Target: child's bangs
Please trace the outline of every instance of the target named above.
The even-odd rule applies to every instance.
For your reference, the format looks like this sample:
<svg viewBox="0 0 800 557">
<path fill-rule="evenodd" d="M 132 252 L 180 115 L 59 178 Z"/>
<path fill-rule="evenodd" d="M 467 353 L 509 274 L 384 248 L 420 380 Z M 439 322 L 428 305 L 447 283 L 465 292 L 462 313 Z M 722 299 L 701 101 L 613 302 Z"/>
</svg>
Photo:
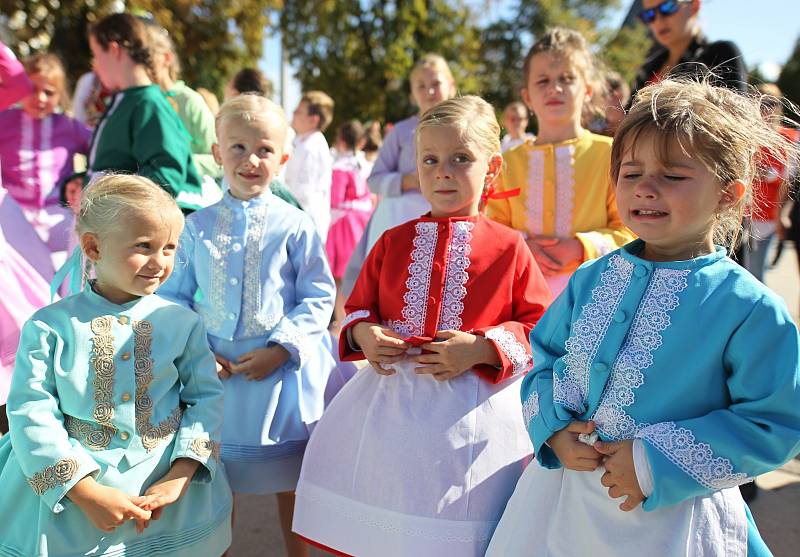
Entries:
<svg viewBox="0 0 800 557">
<path fill-rule="evenodd" d="M 724 146 L 714 141 L 714 137 L 696 116 L 689 111 L 675 110 L 675 107 L 653 107 L 652 110 L 632 112 L 623 122 L 615 137 L 612 152 L 612 170 L 614 181 L 618 178 L 622 158 L 630 151 L 634 158 L 636 146 L 644 141 L 653 141 L 654 151 L 660 163 L 666 167 L 672 166 L 675 162 L 676 146 L 685 157 L 700 161 L 709 171 L 722 180 L 719 166 L 715 161 L 714 154 Z"/>
</svg>

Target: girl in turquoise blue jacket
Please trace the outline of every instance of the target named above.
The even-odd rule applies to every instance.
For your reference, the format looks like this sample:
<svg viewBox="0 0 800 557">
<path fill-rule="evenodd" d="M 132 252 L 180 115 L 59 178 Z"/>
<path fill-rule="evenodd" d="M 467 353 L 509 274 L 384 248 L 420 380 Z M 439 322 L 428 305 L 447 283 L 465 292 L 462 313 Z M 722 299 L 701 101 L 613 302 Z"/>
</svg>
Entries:
<svg viewBox="0 0 800 557">
<path fill-rule="evenodd" d="M 219 557 L 230 544 L 231 493 L 219 457 L 223 391 L 200 319 L 195 313 L 163 299 L 153 293 L 170 275 L 184 218 L 173 199 L 149 180 L 138 176 L 106 175 L 85 189 L 77 221 L 81 252 L 93 268 L 95 277 L 78 293 L 37 311 L 23 327 L 8 403 L 10 434 L 0 439 L 0 557 L 65 557 L 79 555 L 130 556 Z"/>
<path fill-rule="evenodd" d="M 522 381 L 523 413 L 537 458 L 522 476 L 491 542 L 487 556 L 649 555 L 663 557 L 760 557 L 769 555 L 737 487 L 779 467 L 800 452 L 800 352 L 797 329 L 783 301 L 725 254 L 735 241 L 754 178 L 761 170 L 760 152 L 780 153 L 787 157 L 796 152 L 763 120 L 757 100 L 704 83 L 668 80 L 642 89 L 616 134 L 612 154 L 612 173 L 620 217 L 639 239 L 603 257 L 584 264 L 530 334 L 535 369 Z"/>
</svg>

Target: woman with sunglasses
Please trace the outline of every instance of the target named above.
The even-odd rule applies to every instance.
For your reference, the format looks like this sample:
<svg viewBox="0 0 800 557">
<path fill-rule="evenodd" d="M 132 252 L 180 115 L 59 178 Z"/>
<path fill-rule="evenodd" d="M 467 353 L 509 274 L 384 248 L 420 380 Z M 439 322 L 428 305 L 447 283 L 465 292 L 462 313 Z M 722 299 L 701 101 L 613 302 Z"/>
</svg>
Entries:
<svg viewBox="0 0 800 557">
<path fill-rule="evenodd" d="M 632 99 L 637 91 L 649 83 L 657 82 L 669 75 L 703 75 L 710 70 L 715 75 L 714 84 L 745 92 L 747 80 L 747 71 L 741 52 L 733 42 L 727 41 L 711 42 L 702 34 L 698 18 L 702 0 L 642 0 L 642 9 L 639 14 L 639 18 L 649 29 L 657 43 L 639 71 L 632 89 Z"/>
</svg>

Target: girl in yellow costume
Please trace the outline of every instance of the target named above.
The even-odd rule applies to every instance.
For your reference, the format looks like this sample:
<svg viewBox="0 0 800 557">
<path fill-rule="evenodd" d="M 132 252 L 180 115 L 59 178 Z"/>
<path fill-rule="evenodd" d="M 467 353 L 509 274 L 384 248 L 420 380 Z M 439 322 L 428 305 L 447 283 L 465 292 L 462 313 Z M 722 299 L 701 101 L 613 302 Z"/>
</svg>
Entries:
<svg viewBox="0 0 800 557">
<path fill-rule="evenodd" d="M 504 153 L 506 166 L 497 188 L 499 192 L 521 189 L 521 195 L 489 200 L 487 211 L 488 217 L 522 232 L 554 295 L 559 294 L 576 268 L 584 261 L 604 255 L 633 239 L 633 235 L 622 223 L 617 212 L 615 194 L 609 175 L 612 139 L 593 134 L 581 126 L 584 104 L 590 100 L 596 71 L 592 56 L 583 37 L 575 31 L 557 28 L 549 31 L 536 42 L 526 56 L 524 67 L 526 85 L 521 92 L 523 101 L 537 117 L 539 130 L 536 138 Z"/>
</svg>

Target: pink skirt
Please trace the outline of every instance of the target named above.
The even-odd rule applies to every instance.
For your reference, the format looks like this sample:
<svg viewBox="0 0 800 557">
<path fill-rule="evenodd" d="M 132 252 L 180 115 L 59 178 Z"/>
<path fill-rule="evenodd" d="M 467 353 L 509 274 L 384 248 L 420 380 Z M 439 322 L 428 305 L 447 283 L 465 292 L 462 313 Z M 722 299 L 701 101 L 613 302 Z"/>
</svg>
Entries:
<svg viewBox="0 0 800 557">
<path fill-rule="evenodd" d="M 326 245 L 326 251 L 333 276 L 338 279 L 343 278 L 348 261 L 356 245 L 363 235 L 370 217 L 371 211 L 350 210 L 332 224 L 329 229 Z"/>
<path fill-rule="evenodd" d="M 50 287 L 48 282 L 52 277 L 52 266 L 47 248 L 39 239 L 17 205 L 0 186 L 0 405 L 6 404 L 21 328 L 25 321 L 38 309 L 49 303 Z"/>
</svg>

